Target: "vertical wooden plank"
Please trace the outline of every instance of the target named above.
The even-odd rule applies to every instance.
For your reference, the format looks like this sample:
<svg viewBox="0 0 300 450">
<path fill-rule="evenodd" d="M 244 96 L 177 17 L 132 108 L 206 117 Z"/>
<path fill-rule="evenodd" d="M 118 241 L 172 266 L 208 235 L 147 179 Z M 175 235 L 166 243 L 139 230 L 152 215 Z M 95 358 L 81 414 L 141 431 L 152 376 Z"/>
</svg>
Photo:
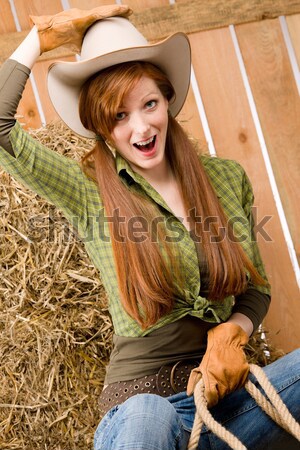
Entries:
<svg viewBox="0 0 300 450">
<path fill-rule="evenodd" d="M 298 231 L 300 220 L 299 198 L 298 191 L 300 175 L 300 101 L 297 88 L 278 19 L 274 19 L 253 24 L 244 24 L 236 27 L 236 31 L 244 61 L 263 129 L 274 173 L 297 255 L 300 262 L 300 244 Z"/>
<path fill-rule="evenodd" d="M 10 5 L 9 0 L 1 0 L 0 7 L 0 34 L 5 33 L 12 32 L 16 30 L 15 24 Z"/>
<path fill-rule="evenodd" d="M 114 0 L 69 0 L 70 9 L 71 8 L 73 8 L 86 9 L 86 10 L 94 8 L 99 6 L 106 5 L 110 5 L 116 3 Z"/>
<path fill-rule="evenodd" d="M 17 110 L 17 117 L 20 122 L 26 128 L 37 128 L 41 126 L 41 122 L 38 110 L 33 91 L 32 85 L 29 79 L 24 90 L 23 95 Z M 16 31 L 16 27 L 15 20 L 12 13 L 10 5 L 8 0 L 1 0 L 0 8 L 1 20 L 0 22 L 1 32 L 12 32 Z"/>
<path fill-rule="evenodd" d="M 125 4 L 132 8 L 133 12 L 138 12 L 148 8 L 158 7 L 166 5 L 170 5 L 169 0 L 122 0 L 122 4 Z"/>
<path fill-rule="evenodd" d="M 191 87 L 190 87 L 187 98 L 184 105 L 182 109 L 177 117 L 177 119 L 181 124 L 185 130 L 192 138 L 197 140 L 199 146 L 203 151 L 207 151 L 207 146 L 205 137 L 201 121 L 199 115 L 198 110 L 193 92 Z"/>
<path fill-rule="evenodd" d="M 297 60 L 299 68 L 300 68 L 300 14 L 295 14 L 297 15 L 286 16 L 286 19 L 291 39 L 293 45 Z"/>
<path fill-rule="evenodd" d="M 17 111 L 17 116 L 18 120 L 22 125 L 26 129 L 34 128 L 39 128 L 41 125 L 41 121 L 37 106 L 35 99 L 31 82 L 28 80 L 23 94 L 21 102 L 19 104 Z"/>
<path fill-rule="evenodd" d="M 202 97 L 210 128 L 219 155 L 235 159 L 242 163 L 248 162 L 254 177 L 256 172 L 251 168 L 255 167 L 257 150 L 253 145 L 253 140 L 256 136 L 255 130 L 251 129 L 253 136 L 249 134 L 248 127 L 252 122 L 247 101 L 230 35 L 229 30 L 226 28 L 195 33 L 189 36 L 192 47 L 192 60 L 197 80 Z"/>
<path fill-rule="evenodd" d="M 29 1 L 19 0 L 14 0 L 15 5 L 17 12 L 20 25 L 23 30 L 30 29 L 29 15 L 47 15 L 54 14 L 58 12 L 63 10 L 61 0 L 50 0 L 52 1 L 44 0 L 33 0 Z"/>
<path fill-rule="evenodd" d="M 297 325 L 300 319 L 299 293 L 294 274 L 267 174 L 257 135 L 252 118 L 229 30 L 225 28 L 197 33 L 190 35 L 194 68 L 218 156 L 237 160 L 242 164 L 249 176 L 254 188 L 259 221 L 266 216 L 272 217 L 263 229 L 272 238 L 270 243 L 258 235 L 258 240 L 268 276 L 272 286 L 272 302 L 266 323 L 270 331 L 270 335 L 274 344 L 288 351 L 298 347 L 300 339 L 300 329 Z M 258 83 L 262 81 L 260 73 Z"/>
</svg>

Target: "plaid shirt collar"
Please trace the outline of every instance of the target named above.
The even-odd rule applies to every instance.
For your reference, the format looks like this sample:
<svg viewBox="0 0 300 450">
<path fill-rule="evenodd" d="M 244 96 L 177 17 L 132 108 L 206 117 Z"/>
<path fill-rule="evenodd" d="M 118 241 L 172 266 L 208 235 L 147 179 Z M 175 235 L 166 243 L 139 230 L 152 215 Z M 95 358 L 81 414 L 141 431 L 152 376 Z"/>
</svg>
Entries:
<svg viewBox="0 0 300 450">
<path fill-rule="evenodd" d="M 149 190 L 154 190 L 149 184 L 142 176 L 135 172 L 133 170 L 127 160 L 126 160 L 118 153 L 116 153 L 116 166 L 117 172 L 121 178 L 125 180 L 128 186 L 133 185 L 131 184 L 137 183 L 144 188 L 149 186 L 151 189 Z M 224 177 L 221 172 L 217 173 L 215 171 L 214 176 L 214 183 L 218 186 L 222 185 Z M 218 198 L 222 198 L 222 194 L 216 189 L 216 194 Z M 200 158 L 204 161 L 208 158 L 211 158 L 211 156 L 201 156 Z"/>
<path fill-rule="evenodd" d="M 159 205 L 171 213 L 172 213 L 169 207 L 161 196 L 147 181 L 144 177 L 136 172 L 134 172 L 127 160 L 124 159 L 120 154 L 116 153 L 116 166 L 117 172 L 122 179 L 124 180 L 128 187 L 133 187 L 135 184 L 139 186 L 137 190 L 141 193 L 141 189 L 151 198 Z"/>
</svg>

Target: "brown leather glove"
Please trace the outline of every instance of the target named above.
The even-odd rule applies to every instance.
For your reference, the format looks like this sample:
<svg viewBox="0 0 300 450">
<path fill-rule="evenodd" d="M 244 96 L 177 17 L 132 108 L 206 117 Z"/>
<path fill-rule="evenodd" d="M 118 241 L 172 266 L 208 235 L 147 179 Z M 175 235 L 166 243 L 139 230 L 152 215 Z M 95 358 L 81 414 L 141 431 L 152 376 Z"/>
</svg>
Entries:
<svg viewBox="0 0 300 450">
<path fill-rule="evenodd" d="M 114 16 L 120 16 L 127 17 L 132 13 L 131 9 L 126 5 L 118 5 L 103 5 L 90 10 L 82 10 L 74 8 L 53 15 L 35 16 L 29 16 L 31 21 L 32 25 L 36 25 L 40 41 L 41 53 L 48 51 L 63 45 L 76 52 L 80 51 L 84 34 L 89 27 L 95 22 L 101 19 Z"/>
<path fill-rule="evenodd" d="M 247 335 L 239 325 L 227 322 L 212 328 L 208 332 L 207 350 L 198 368 L 192 370 L 188 381 L 187 392 L 188 396 L 192 394 L 198 381 L 203 377 L 205 389 L 204 394 L 209 408 L 215 405 L 227 394 L 243 386 L 247 379 L 249 371 L 249 366 L 243 348 L 249 340 Z"/>
</svg>

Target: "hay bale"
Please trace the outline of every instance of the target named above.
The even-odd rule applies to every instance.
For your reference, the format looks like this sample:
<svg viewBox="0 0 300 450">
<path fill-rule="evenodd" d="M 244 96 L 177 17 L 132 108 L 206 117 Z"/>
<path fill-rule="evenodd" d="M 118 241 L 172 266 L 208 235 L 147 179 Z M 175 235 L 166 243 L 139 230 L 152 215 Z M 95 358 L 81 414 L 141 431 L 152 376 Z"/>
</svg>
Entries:
<svg viewBox="0 0 300 450">
<path fill-rule="evenodd" d="M 0 220 L 0 333 L 1 338 L 0 355 L 0 449 L 86 449 L 92 447 L 93 432 L 99 420 L 98 398 L 102 388 L 106 364 L 110 354 L 112 329 L 104 290 L 98 273 L 91 264 L 78 237 L 61 213 L 42 199 L 14 181 L 10 176 L 1 172 L 0 201 L 2 214 Z M 89 142 L 74 136 L 61 125 L 52 125 L 45 129 L 34 131 L 36 137 L 59 152 L 77 159 L 89 148 Z"/>
<path fill-rule="evenodd" d="M 53 450 L 76 450 L 92 448 L 93 434 L 99 421 L 98 398 L 102 389 L 105 370 L 111 348 L 112 328 L 105 293 L 98 273 L 92 265 L 84 250 L 83 245 L 62 214 L 42 199 L 14 181 L 9 175 L 0 171 L 0 205 L 1 209 L 0 226 L 0 393 L 0 449 Z M 65 155 L 78 159 L 90 148 L 90 141 L 81 139 L 60 123 L 31 132 L 34 136 L 46 145 Z M 263 365 L 281 356 L 269 346 L 262 332 L 256 334 L 247 348 L 251 361 Z"/>
</svg>

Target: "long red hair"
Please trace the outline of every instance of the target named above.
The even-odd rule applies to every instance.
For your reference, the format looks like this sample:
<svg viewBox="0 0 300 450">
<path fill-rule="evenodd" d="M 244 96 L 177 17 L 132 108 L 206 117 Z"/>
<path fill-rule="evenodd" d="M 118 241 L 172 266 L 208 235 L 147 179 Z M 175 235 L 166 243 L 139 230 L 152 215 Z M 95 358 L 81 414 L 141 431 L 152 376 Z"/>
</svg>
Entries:
<svg viewBox="0 0 300 450">
<path fill-rule="evenodd" d="M 156 323 L 158 319 L 172 310 L 177 293 L 174 281 L 183 283 L 176 260 L 176 246 L 166 242 L 166 233 L 164 227 L 158 227 L 158 240 L 151 239 L 150 230 L 148 238 L 138 243 L 129 238 L 127 225 L 131 217 L 144 217 L 149 223 L 157 217 L 161 215 L 157 206 L 142 195 L 127 187 L 116 172 L 115 158 L 104 140 L 110 141 L 115 122 L 116 113 L 124 98 L 143 76 L 152 78 L 166 99 L 171 102 L 175 95 L 173 88 L 167 77 L 155 66 L 146 62 L 129 62 L 108 68 L 88 80 L 82 87 L 79 108 L 81 121 L 86 128 L 103 137 L 103 141 L 98 141 L 93 150 L 83 157 L 82 163 L 85 171 L 97 181 L 106 213 L 109 217 L 115 217 L 114 212 L 118 210 L 119 216 L 126 217 L 123 226 L 117 219 L 109 225 L 121 299 L 125 309 L 144 329 Z M 246 289 L 247 285 L 246 269 L 248 271 L 254 284 L 266 284 L 265 280 L 260 276 L 236 239 L 208 177 L 193 145 L 178 122 L 170 116 L 169 118 L 166 145 L 166 155 L 176 177 L 179 181 L 185 206 L 194 221 L 194 231 L 199 238 L 195 245 L 201 245 L 200 251 L 204 252 L 207 262 L 209 274 L 208 298 L 212 300 L 221 300 L 229 295 L 238 295 Z M 203 223 L 194 219 L 199 216 L 203 218 L 214 217 L 209 229 L 204 231 Z M 226 238 L 216 243 L 212 237 L 219 236 L 219 231 L 226 229 Z M 123 240 L 113 238 L 117 230 L 123 235 Z"/>
</svg>

